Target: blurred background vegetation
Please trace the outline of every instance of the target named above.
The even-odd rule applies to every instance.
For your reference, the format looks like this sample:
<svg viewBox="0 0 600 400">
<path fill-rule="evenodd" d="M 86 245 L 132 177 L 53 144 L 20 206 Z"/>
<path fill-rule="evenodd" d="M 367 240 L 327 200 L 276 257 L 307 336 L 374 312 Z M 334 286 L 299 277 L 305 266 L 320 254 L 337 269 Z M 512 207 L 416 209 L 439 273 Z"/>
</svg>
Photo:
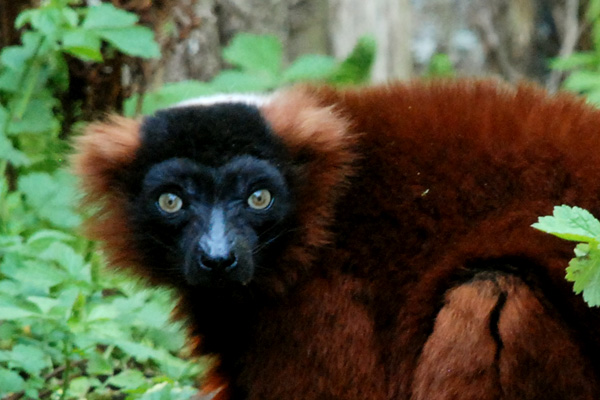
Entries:
<svg viewBox="0 0 600 400">
<path fill-rule="evenodd" d="M 37 399 L 187 399 L 195 392 L 196 380 L 210 360 L 192 360 L 186 352 L 182 326 L 168 322 L 172 302 L 169 292 L 146 289 L 127 277 L 106 270 L 94 244 L 80 236 L 78 226 L 84 217 L 77 208 L 77 186 L 67 170 L 69 140 L 85 122 L 113 111 L 130 115 L 144 114 L 186 98 L 219 92 L 265 91 L 302 81 L 344 85 L 420 77 L 491 76 L 512 82 L 532 80 L 555 92 L 560 86 L 587 95 L 591 102 L 600 103 L 600 0 L 220 0 L 87 0 L 0 0 L 0 400 Z"/>
</svg>

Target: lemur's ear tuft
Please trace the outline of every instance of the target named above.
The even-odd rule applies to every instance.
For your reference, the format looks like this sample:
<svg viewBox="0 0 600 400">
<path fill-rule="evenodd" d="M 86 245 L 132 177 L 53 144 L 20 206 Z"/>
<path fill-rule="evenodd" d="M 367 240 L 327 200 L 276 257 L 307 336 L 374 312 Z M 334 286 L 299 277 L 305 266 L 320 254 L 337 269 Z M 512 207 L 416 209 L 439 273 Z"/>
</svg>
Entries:
<svg viewBox="0 0 600 400">
<path fill-rule="evenodd" d="M 85 225 L 84 229 L 89 237 L 101 241 L 110 264 L 118 267 L 139 265 L 139 255 L 130 244 L 130 229 L 126 222 L 126 201 L 124 194 L 115 181 L 118 174 L 126 170 L 128 166 L 133 160 L 136 152 L 140 145 L 140 121 L 123 117 L 111 116 L 104 121 L 90 124 L 85 130 L 84 134 L 75 141 L 75 153 L 71 159 L 71 163 L 74 174 L 78 176 L 85 194 L 82 203 L 83 207 L 93 207 L 95 212 Z"/>
<path fill-rule="evenodd" d="M 99 198 L 109 194 L 115 174 L 124 169 L 133 159 L 136 151 L 140 145 L 140 121 L 123 117 L 111 116 L 106 121 L 91 124 L 85 129 L 85 134 L 78 138 L 75 144 L 76 154 L 72 159 L 74 173 L 80 177 L 87 193 L 92 197 Z"/>
</svg>

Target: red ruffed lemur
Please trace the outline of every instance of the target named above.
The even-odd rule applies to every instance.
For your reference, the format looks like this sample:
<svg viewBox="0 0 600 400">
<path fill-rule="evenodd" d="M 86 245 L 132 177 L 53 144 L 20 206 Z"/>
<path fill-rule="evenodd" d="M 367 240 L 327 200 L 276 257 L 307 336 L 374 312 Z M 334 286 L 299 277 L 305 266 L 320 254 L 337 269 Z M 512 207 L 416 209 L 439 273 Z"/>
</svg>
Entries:
<svg viewBox="0 0 600 400">
<path fill-rule="evenodd" d="M 220 400 L 547 399 L 600 399 L 600 312 L 587 307 L 563 278 L 573 245 L 531 228 L 531 224 L 560 204 L 578 205 L 600 216 L 600 112 L 571 95 L 550 95 L 526 84 L 515 88 L 492 82 L 463 82 L 415 83 L 355 89 L 299 86 L 258 98 L 228 97 L 185 103 L 137 121 L 116 116 L 90 126 L 78 142 L 74 165 L 87 194 L 87 203 L 99 209 L 88 225 L 89 235 L 100 240 L 112 266 L 131 268 L 150 282 L 176 288 L 180 299 L 175 314 L 188 322 L 190 341 L 197 354 L 213 354 L 218 360 L 203 386 Z"/>
</svg>

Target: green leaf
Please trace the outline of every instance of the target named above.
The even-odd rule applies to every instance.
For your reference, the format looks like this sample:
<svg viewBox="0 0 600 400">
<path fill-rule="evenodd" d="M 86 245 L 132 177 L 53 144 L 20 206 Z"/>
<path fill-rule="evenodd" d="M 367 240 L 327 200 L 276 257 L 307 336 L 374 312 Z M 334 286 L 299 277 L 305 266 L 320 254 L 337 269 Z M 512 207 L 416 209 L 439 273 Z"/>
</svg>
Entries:
<svg viewBox="0 0 600 400">
<path fill-rule="evenodd" d="M 157 362 L 161 370 L 168 376 L 174 378 L 172 379 L 181 380 L 187 378 L 193 378 L 198 376 L 203 372 L 200 366 L 197 362 L 193 363 L 175 357 L 170 354 L 165 352 L 164 357 L 155 361 Z"/>
<path fill-rule="evenodd" d="M 586 92 L 586 98 L 587 102 L 596 106 L 600 106 L 600 87 L 599 87 L 595 90 Z"/>
<path fill-rule="evenodd" d="M 15 29 L 19 29 L 23 28 L 26 24 L 31 22 L 33 18 L 37 18 L 37 16 L 42 11 L 39 9 L 31 9 L 29 10 L 25 10 L 20 13 L 19 14 L 15 20 Z"/>
<path fill-rule="evenodd" d="M 431 78 L 438 77 L 453 77 L 456 73 L 453 64 L 450 58 L 447 54 L 443 53 L 439 53 L 434 55 L 431 59 L 427 69 L 427 77 Z"/>
<path fill-rule="evenodd" d="M 57 241 L 66 242 L 75 240 L 75 236 L 69 234 L 62 231 L 56 230 L 46 229 L 42 229 L 37 231 L 27 239 L 26 244 L 30 246 L 38 244 L 38 241 L 42 243 L 48 241 L 52 242 Z"/>
<path fill-rule="evenodd" d="M 87 319 L 90 321 L 99 320 L 112 320 L 118 317 L 120 313 L 118 309 L 116 309 L 113 305 L 109 304 L 99 304 L 94 307 L 90 312 Z"/>
<path fill-rule="evenodd" d="M 64 272 L 50 264 L 36 260 L 19 259 L 16 255 L 7 254 L 0 266 L 0 271 L 5 275 L 21 283 L 21 285 L 27 288 L 27 294 L 35 295 L 48 294 L 51 288 L 67 280 L 68 276 Z"/>
<path fill-rule="evenodd" d="M 25 382 L 23 378 L 17 373 L 6 369 L 0 368 L 0 395 L 3 397 L 11 393 L 18 392 L 24 390 L 25 386 Z"/>
<path fill-rule="evenodd" d="M 22 152 L 13 147 L 12 142 L 0 132 L 0 160 L 6 160 L 10 162 L 15 166 L 19 167 L 22 166 L 28 166 L 31 162 L 27 156 Z"/>
<path fill-rule="evenodd" d="M 197 390 L 191 387 L 180 387 L 172 382 L 164 381 L 166 382 L 161 382 L 144 391 L 139 400 L 188 400 L 192 398 L 199 398 L 200 396 L 193 397 L 198 394 Z"/>
<path fill-rule="evenodd" d="M 163 349 L 159 350 L 149 346 L 143 343 L 139 343 L 127 340 L 123 340 L 118 343 L 115 343 L 119 348 L 136 359 L 137 361 L 141 362 L 145 362 L 149 359 L 159 360 L 163 359 L 166 352 Z"/>
<path fill-rule="evenodd" d="M 68 7 L 62 7 L 59 9 L 62 14 L 63 21 L 65 21 L 68 26 L 72 27 L 76 27 L 78 24 L 79 20 L 79 16 L 77 12 L 72 8 Z"/>
<path fill-rule="evenodd" d="M 331 83 L 338 84 L 354 84 L 366 82 L 370 77 L 371 68 L 375 59 L 376 47 L 376 41 L 371 37 L 365 36 L 360 38 L 351 53 L 340 65 L 330 80 Z"/>
<path fill-rule="evenodd" d="M 273 78 L 279 75 L 282 66 L 283 52 L 281 43 L 277 37 L 269 35 L 257 35 L 244 33 L 240 33 L 234 37 L 229 45 L 223 51 L 223 55 L 224 59 L 233 65 L 243 70 L 251 72 L 265 72 Z"/>
<path fill-rule="evenodd" d="M 591 90 L 600 90 L 600 74 L 594 71 L 575 71 L 564 81 L 563 86 L 567 89 L 572 91 L 584 93 Z"/>
<path fill-rule="evenodd" d="M 45 173 L 33 173 L 19 177 L 18 187 L 25 195 L 27 202 L 41 217 L 46 219 L 58 227 L 68 228 L 72 228 L 80 224 L 81 219 L 74 209 L 77 196 L 73 177 L 62 171 L 59 171 L 52 175 Z"/>
<path fill-rule="evenodd" d="M 28 317 L 35 315 L 32 311 L 28 310 L 15 306 L 4 305 L 0 305 L 0 320 L 3 321 L 13 320 L 20 319 Z M 0 380 L 1 383 L 1 377 Z"/>
<path fill-rule="evenodd" d="M 154 38 L 154 32 L 148 28 L 141 26 L 134 26 L 132 27 L 113 29 L 98 29 L 94 31 L 97 35 L 108 42 L 118 50 L 128 55 L 146 58 L 156 58 L 160 57 L 160 50 L 158 45 Z"/>
<path fill-rule="evenodd" d="M 88 30 L 102 28 L 117 28 L 130 27 L 136 24 L 139 19 L 137 15 L 117 8 L 109 3 L 101 3 L 100 5 L 94 6 L 88 8 L 87 14 L 83 22 L 82 27 Z"/>
<path fill-rule="evenodd" d="M 30 296 L 26 299 L 34 304 L 40 309 L 43 314 L 49 314 L 50 310 L 60 304 L 59 300 L 52 298 L 48 297 L 34 296 Z"/>
<path fill-rule="evenodd" d="M 134 389 L 146 383 L 146 380 L 144 376 L 141 371 L 135 370 L 125 370 L 117 375 L 113 376 L 108 379 L 106 383 L 110 385 L 113 385 L 122 389 Z"/>
<path fill-rule="evenodd" d="M 18 344 L 13 347 L 11 354 L 11 362 L 22 369 L 26 372 L 33 375 L 39 375 L 43 369 L 51 367 L 51 361 L 48 355 L 39 348 L 35 346 Z"/>
<path fill-rule="evenodd" d="M 144 327 L 163 328 L 169 321 L 169 312 L 156 302 L 147 302 L 137 311 L 135 316 L 137 321 L 141 321 Z"/>
<path fill-rule="evenodd" d="M 93 353 L 88 355 L 89 362 L 88 360 L 87 370 L 89 374 L 98 375 L 113 375 L 114 370 L 109 361 L 102 355 L 97 353 L 94 346 Z"/>
<path fill-rule="evenodd" d="M 600 1 L 596 0 L 590 0 L 586 12 L 586 18 L 592 23 L 594 23 L 596 19 L 600 16 Z"/>
<path fill-rule="evenodd" d="M 578 207 L 571 207 L 563 205 L 554 207 L 553 216 L 548 216 L 540 217 L 537 223 L 532 225 L 534 228 L 567 240 L 583 242 L 594 242 L 600 240 L 600 222 L 588 211 Z"/>
<path fill-rule="evenodd" d="M 82 29 L 75 29 L 65 33 L 63 36 L 62 41 L 63 50 L 72 55 L 84 61 L 94 61 L 101 62 L 103 59 L 101 51 L 101 41 L 98 35 L 92 32 Z"/>
<path fill-rule="evenodd" d="M 590 67 L 596 64 L 598 61 L 596 54 L 592 52 L 577 52 L 567 57 L 561 58 L 557 58 L 551 59 L 550 64 L 550 68 L 558 70 L 569 70 L 577 68 L 583 68 Z"/>
<path fill-rule="evenodd" d="M 69 395 L 78 398 L 85 398 L 90 389 L 97 380 L 93 379 L 88 378 L 90 377 L 81 376 L 71 380 L 68 391 Z"/>
<path fill-rule="evenodd" d="M 15 70 L 19 70 L 25 68 L 26 63 L 32 55 L 30 50 L 21 46 L 10 46 L 4 48 L 0 54 L 0 63 L 6 67 Z"/>
<path fill-rule="evenodd" d="M 566 270 L 566 279 L 574 283 L 573 289 L 576 294 L 583 293 L 583 299 L 587 302 L 589 306 L 600 306 L 600 251 L 597 246 L 578 245 L 576 252 L 579 256 L 571 260 Z"/>
<path fill-rule="evenodd" d="M 33 13 L 29 21 L 33 28 L 47 37 L 55 38 L 56 33 L 65 25 L 69 22 L 63 19 L 63 14 L 59 8 L 46 8 L 40 9 L 38 13 Z"/>
<path fill-rule="evenodd" d="M 21 77 L 23 73 L 23 70 L 16 70 L 4 69 L 0 68 L 0 92 L 4 92 L 12 94 L 18 93 L 19 89 L 19 84 Z"/>
<path fill-rule="evenodd" d="M 0 292 L 4 295 L 11 296 L 15 296 L 19 295 L 20 297 L 21 293 L 20 288 L 18 284 L 12 281 L 8 280 L 0 280 Z"/>
<path fill-rule="evenodd" d="M 45 260 L 57 262 L 62 267 L 73 277 L 77 279 L 88 281 L 90 277 L 86 273 L 85 262 L 83 256 L 75 251 L 71 246 L 61 242 L 53 242 L 46 250 L 39 254 L 39 258 Z"/>
<path fill-rule="evenodd" d="M 56 99 L 49 96 L 47 97 L 43 97 L 33 98 L 25 102 L 26 107 L 22 116 L 12 121 L 9 127 L 9 133 L 12 135 L 27 134 L 45 134 L 58 130 L 58 122 L 55 117 L 55 113 Z M 34 82 L 34 87 L 32 87 L 32 91 L 36 89 Z"/>
<path fill-rule="evenodd" d="M 326 80 L 335 71 L 336 65 L 335 59 L 331 57 L 322 55 L 304 55 L 295 60 L 290 67 L 284 71 L 282 79 L 286 82 L 312 81 L 319 80 Z"/>
<path fill-rule="evenodd" d="M 263 92 L 272 89 L 277 86 L 279 82 L 272 77 L 266 74 L 260 75 L 255 75 L 250 73 L 230 70 L 224 70 L 211 81 L 212 87 L 218 92 L 228 93 L 237 92 L 235 93 L 250 92 Z"/>
</svg>

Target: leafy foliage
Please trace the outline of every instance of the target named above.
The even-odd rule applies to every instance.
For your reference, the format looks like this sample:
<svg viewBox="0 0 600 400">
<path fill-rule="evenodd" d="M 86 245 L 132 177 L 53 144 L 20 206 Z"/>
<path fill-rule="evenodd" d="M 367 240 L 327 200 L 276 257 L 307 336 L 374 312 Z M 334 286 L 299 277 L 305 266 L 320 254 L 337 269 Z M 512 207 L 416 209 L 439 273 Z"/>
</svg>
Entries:
<svg viewBox="0 0 600 400">
<path fill-rule="evenodd" d="M 181 330 L 169 322 L 169 311 L 172 307 L 169 293 L 139 289 L 128 279 L 101 270 L 102 261 L 91 242 L 70 233 L 76 231 L 82 218 L 75 206 L 77 195 L 73 177 L 62 169 L 67 146 L 60 138 L 62 128 L 60 94 L 69 88 L 69 75 L 65 56 L 70 55 L 86 61 L 102 61 L 104 55 L 117 50 L 133 56 L 158 57 L 158 47 L 150 30 L 136 24 L 137 16 L 104 3 L 94 7 L 73 7 L 70 0 L 51 0 L 19 15 L 15 25 L 24 31 L 21 44 L 4 48 L 0 54 L 0 398 L 109 398 L 119 393 L 130 399 L 182 399 L 191 397 L 194 377 L 200 372 L 200 365 L 177 357 L 185 341 Z"/>
<path fill-rule="evenodd" d="M 567 240 L 581 242 L 575 248 L 575 257 L 570 262 L 566 272 L 566 279 L 574 283 L 574 290 L 577 294 L 582 293 L 585 301 L 591 306 L 600 306 L 600 222 L 589 212 L 580 208 L 563 205 L 555 207 L 553 216 L 540 217 L 538 222 L 533 227 Z M 589 0 L 585 16 L 591 27 L 591 35 L 592 43 L 591 50 L 584 52 L 577 52 L 566 58 L 558 58 L 551 61 L 551 68 L 571 72 L 563 84 L 563 88 L 585 95 L 591 104 L 600 105 L 600 0 Z"/>
<path fill-rule="evenodd" d="M 600 0 L 589 0 L 585 17 L 591 28 L 591 35 L 592 45 L 589 51 L 576 52 L 570 56 L 565 58 L 558 58 L 551 61 L 551 67 L 558 70 L 572 71 L 563 84 L 563 88 L 579 93 L 584 94 L 591 103 L 600 105 Z"/>
<path fill-rule="evenodd" d="M 220 72 L 210 83 L 187 81 L 167 84 L 155 92 L 147 94 L 141 99 L 137 95 L 130 98 L 125 105 L 126 115 L 149 114 L 156 110 L 190 98 L 218 93 L 245 92 L 265 92 L 283 86 L 299 82 L 324 82 L 336 85 L 358 84 L 368 81 L 375 54 L 375 44 L 372 38 L 364 37 L 359 40 L 350 55 L 340 63 L 330 56 L 320 55 L 302 55 L 288 66 L 284 68 L 282 43 L 274 36 L 266 35 L 256 35 L 243 33 L 237 35 L 223 51 L 223 58 L 234 67 Z"/>
<path fill-rule="evenodd" d="M 575 248 L 575 257 L 570 262 L 566 272 L 566 279 L 574 284 L 574 291 L 578 294 L 583 292 L 583 299 L 591 306 L 600 306 L 600 222 L 588 211 L 580 208 L 563 205 L 555 207 L 552 216 L 540 217 L 537 223 L 531 225 L 535 228 L 567 240 L 581 242 Z"/>
</svg>

